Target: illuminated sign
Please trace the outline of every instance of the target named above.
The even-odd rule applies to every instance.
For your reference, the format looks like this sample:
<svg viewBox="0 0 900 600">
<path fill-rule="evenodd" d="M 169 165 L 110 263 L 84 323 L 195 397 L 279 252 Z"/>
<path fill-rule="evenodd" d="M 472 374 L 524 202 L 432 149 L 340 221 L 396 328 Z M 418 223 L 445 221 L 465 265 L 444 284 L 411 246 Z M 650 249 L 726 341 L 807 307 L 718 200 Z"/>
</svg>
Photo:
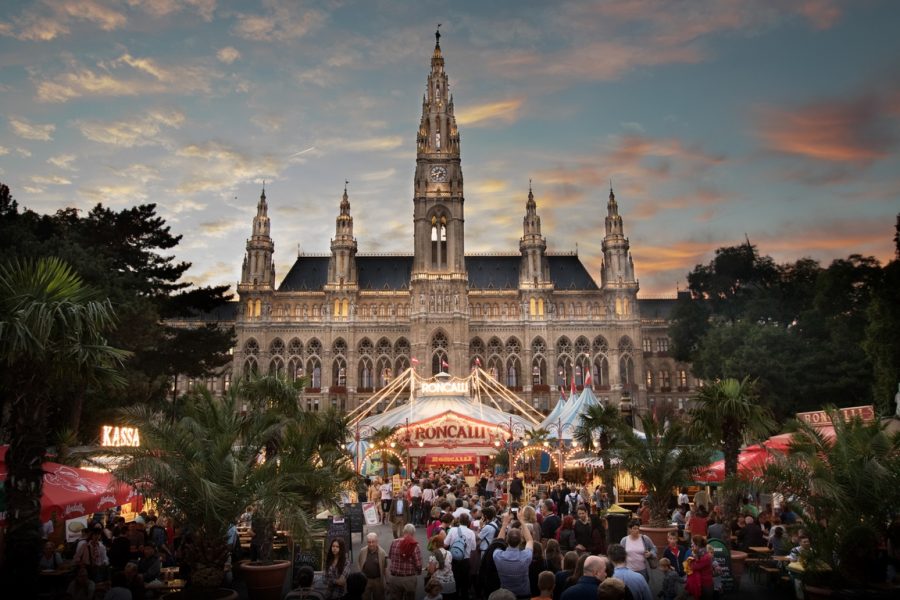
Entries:
<svg viewBox="0 0 900 600">
<path fill-rule="evenodd" d="M 503 438 L 503 432 L 498 426 L 494 426 L 477 421 L 471 421 L 453 414 L 449 414 L 437 420 L 418 424 L 410 424 L 408 431 L 408 438 L 413 446 L 419 446 L 452 448 L 462 446 L 492 446 L 496 440 Z M 407 437 L 405 431 L 397 434 L 396 438 L 401 440 Z"/>
<path fill-rule="evenodd" d="M 140 441 L 139 430 L 136 428 L 103 425 L 101 429 L 101 446 L 108 447 L 135 446 L 140 446 Z"/>
<path fill-rule="evenodd" d="M 467 380 L 462 381 L 425 382 L 421 384 L 420 393 L 422 396 L 451 394 L 458 395 L 469 395 L 469 384 Z"/>
<path fill-rule="evenodd" d="M 874 406 L 870 405 L 839 409 L 839 415 L 846 421 L 856 417 L 860 418 L 864 422 L 871 422 L 875 420 L 876 416 Z M 807 412 L 797 413 L 796 417 L 808 424 L 814 426 L 828 426 L 832 425 L 831 419 L 825 411 Z"/>
</svg>

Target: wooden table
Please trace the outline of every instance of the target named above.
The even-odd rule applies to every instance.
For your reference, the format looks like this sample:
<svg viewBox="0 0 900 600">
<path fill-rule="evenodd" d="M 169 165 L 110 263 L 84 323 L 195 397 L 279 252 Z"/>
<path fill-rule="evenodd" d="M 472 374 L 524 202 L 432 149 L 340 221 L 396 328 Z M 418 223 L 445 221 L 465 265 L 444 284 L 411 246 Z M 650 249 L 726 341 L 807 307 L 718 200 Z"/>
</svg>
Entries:
<svg viewBox="0 0 900 600">
<path fill-rule="evenodd" d="M 752 554 L 763 555 L 768 555 L 773 552 L 771 548 L 765 546 L 761 547 L 749 547 L 748 549 Z"/>
</svg>

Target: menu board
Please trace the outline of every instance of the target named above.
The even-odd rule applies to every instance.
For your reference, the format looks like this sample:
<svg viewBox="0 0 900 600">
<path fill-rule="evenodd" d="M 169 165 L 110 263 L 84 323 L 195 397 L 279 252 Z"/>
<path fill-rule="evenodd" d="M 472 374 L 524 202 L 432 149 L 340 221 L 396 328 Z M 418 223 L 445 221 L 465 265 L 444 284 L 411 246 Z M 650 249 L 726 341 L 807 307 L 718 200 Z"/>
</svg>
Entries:
<svg viewBox="0 0 900 600">
<path fill-rule="evenodd" d="M 718 573 L 713 575 L 720 577 L 723 592 L 727 592 L 736 590 L 736 583 L 732 571 L 731 554 L 730 550 L 725 543 L 717 539 L 711 539 L 707 544 L 713 548 L 713 557 L 718 566 Z"/>
<path fill-rule="evenodd" d="M 343 508 L 344 517 L 350 521 L 350 533 L 362 533 L 364 522 L 363 507 L 361 503 L 345 504 Z"/>
<path fill-rule="evenodd" d="M 362 509 L 365 519 L 366 524 L 373 526 L 378 525 L 380 522 L 377 509 L 375 503 L 366 502 L 361 505 Z"/>
<path fill-rule="evenodd" d="M 307 547 L 303 547 L 299 544 L 295 545 L 293 560 L 293 566 L 294 578 L 296 578 L 300 567 L 306 565 L 310 566 L 316 571 L 321 571 L 323 567 L 324 545 L 324 539 L 320 536 L 315 536 Z"/>
<path fill-rule="evenodd" d="M 350 520 L 340 517 L 330 517 L 329 524 L 326 536 L 326 542 L 325 549 L 327 553 L 331 547 L 333 540 L 343 538 L 348 555 L 352 557 L 352 544 L 350 524 Z"/>
</svg>

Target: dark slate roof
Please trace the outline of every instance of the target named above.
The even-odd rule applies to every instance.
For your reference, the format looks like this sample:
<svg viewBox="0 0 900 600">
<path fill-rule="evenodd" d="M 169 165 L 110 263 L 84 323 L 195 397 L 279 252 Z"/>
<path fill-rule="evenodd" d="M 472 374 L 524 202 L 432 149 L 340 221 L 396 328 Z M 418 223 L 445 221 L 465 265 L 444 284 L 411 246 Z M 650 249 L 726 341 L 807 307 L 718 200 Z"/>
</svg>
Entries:
<svg viewBox="0 0 900 600">
<path fill-rule="evenodd" d="M 639 298 L 638 302 L 641 318 L 646 319 L 659 319 L 668 320 L 677 303 L 677 299 L 667 298 L 660 299 L 654 298 L 643 299 Z"/>
<path fill-rule="evenodd" d="M 413 256 L 373 256 L 357 255 L 357 264 L 360 290 L 399 290 L 408 288 Z M 517 289 L 521 255 L 478 255 L 466 257 L 470 289 Z M 321 290 L 326 285 L 329 256 L 299 256 L 279 287 L 279 291 Z M 599 288 L 577 255 L 548 255 L 551 276 L 558 290 L 595 290 Z"/>
</svg>

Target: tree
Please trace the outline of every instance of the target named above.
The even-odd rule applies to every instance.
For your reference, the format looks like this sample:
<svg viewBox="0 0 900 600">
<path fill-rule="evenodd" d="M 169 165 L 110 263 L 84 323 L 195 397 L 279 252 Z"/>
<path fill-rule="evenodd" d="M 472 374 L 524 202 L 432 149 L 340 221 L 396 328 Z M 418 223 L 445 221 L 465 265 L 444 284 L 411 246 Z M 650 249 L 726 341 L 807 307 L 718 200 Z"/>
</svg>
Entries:
<svg viewBox="0 0 900 600">
<path fill-rule="evenodd" d="M 613 496 L 613 490 L 614 480 L 611 469 L 611 461 L 612 451 L 616 447 L 622 430 L 628 428 L 618 408 L 610 405 L 596 404 L 588 407 L 586 411 L 582 414 L 574 435 L 575 440 L 587 451 L 595 451 L 602 461 L 603 469 L 602 475 L 605 487 L 611 499 Z"/>
<path fill-rule="evenodd" d="M 10 444 L 6 456 L 7 531 L 6 535 L 8 580 L 23 584 L 25 590 L 33 590 L 37 579 L 37 557 L 41 548 L 40 515 L 43 475 L 42 466 L 48 440 L 48 416 L 56 393 L 65 388 L 76 387 L 100 388 L 123 383 L 119 370 L 128 353 L 110 346 L 104 337 L 116 324 L 116 315 L 109 300 L 102 299 L 65 263 L 55 257 L 36 260 L 16 260 L 0 265 L 0 360 L 3 365 L 0 384 L 10 416 Z"/>
<path fill-rule="evenodd" d="M 397 427 L 385 426 L 381 426 L 374 430 L 368 438 L 371 447 L 378 448 L 386 447 L 390 442 L 397 430 Z M 386 480 L 388 476 L 388 461 L 385 455 L 387 453 L 381 452 L 381 459 L 384 479 Z"/>
<path fill-rule="evenodd" d="M 748 376 L 740 380 L 731 378 L 708 383 L 702 387 L 696 397 L 694 406 L 690 412 L 690 432 L 693 437 L 709 447 L 720 450 L 724 453 L 725 477 L 738 475 L 738 458 L 742 445 L 751 440 L 765 438 L 776 426 L 769 410 L 761 405 L 755 387 L 755 382 L 750 381 Z M 737 509 L 736 498 L 731 498 L 725 503 L 726 515 L 730 517 L 733 510 Z"/>
<path fill-rule="evenodd" d="M 278 519 L 298 543 L 306 543 L 316 526 L 314 516 L 321 505 L 334 507 L 342 485 L 354 476 L 348 458 L 330 438 L 334 432 L 325 415 L 309 414 L 301 427 L 284 428 L 283 415 L 274 410 L 241 410 L 247 399 L 242 393 L 242 386 L 234 386 L 223 397 L 217 398 L 201 386 L 186 395 L 180 418 L 173 424 L 168 415 L 143 405 L 121 409 L 121 422 L 140 428 L 142 446 L 115 449 L 122 460 L 114 472 L 117 477 L 136 486 L 157 503 L 161 510 L 191 525 L 193 542 L 184 553 L 191 570 L 191 585 L 204 592 L 217 588 L 222 584 L 227 550 L 225 542 L 227 531 L 247 505 L 254 505 L 265 517 Z M 278 460 L 260 461 L 271 441 L 277 437 L 280 441 Z"/>
<path fill-rule="evenodd" d="M 708 453 L 693 444 L 683 424 L 678 421 L 667 424 L 660 424 L 649 415 L 641 415 L 640 420 L 646 439 L 642 439 L 630 428 L 623 429 L 615 454 L 620 459 L 622 468 L 641 481 L 648 494 L 651 515 L 649 524 L 653 527 L 665 527 L 669 522 L 668 501 L 673 490 L 691 481 L 692 472 L 708 459 Z"/>
<path fill-rule="evenodd" d="M 879 287 L 874 293 L 866 314 L 868 323 L 866 327 L 863 347 L 873 369 L 872 395 L 882 415 L 892 413 L 891 403 L 895 393 L 900 391 L 900 332 L 900 214 L 898 214 L 894 238 L 895 248 L 895 258 L 883 270 L 883 277 Z"/>
</svg>

